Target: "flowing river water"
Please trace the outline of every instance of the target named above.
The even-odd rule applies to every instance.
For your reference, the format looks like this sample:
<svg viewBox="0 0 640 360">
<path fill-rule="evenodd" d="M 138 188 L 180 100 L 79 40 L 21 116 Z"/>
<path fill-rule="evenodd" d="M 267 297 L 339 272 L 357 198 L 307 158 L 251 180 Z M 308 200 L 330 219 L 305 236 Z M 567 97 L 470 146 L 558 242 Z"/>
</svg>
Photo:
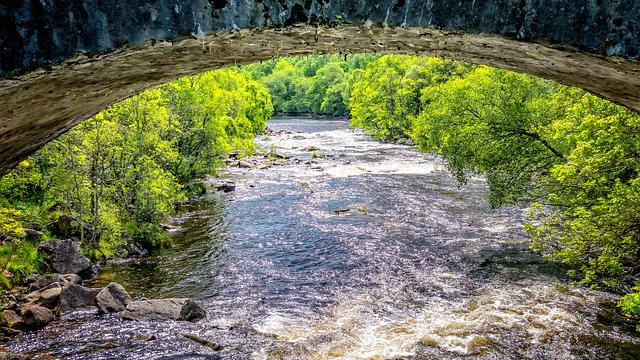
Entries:
<svg viewBox="0 0 640 360">
<path fill-rule="evenodd" d="M 223 195 L 213 193 L 185 209 L 172 222 L 182 229 L 172 232 L 174 247 L 156 252 L 151 258 L 107 265 L 95 283 L 101 285 L 117 280 L 135 297 L 191 297 L 199 299 L 208 312 L 208 319 L 197 323 L 123 321 L 117 316 L 76 315 L 14 339 L 5 347 L 44 359 L 359 359 L 640 359 L 640 339 L 633 334 L 633 327 L 615 312 L 615 297 L 606 293 L 560 286 L 563 270 L 528 251 L 526 238 L 521 226 L 526 212 L 522 208 L 491 209 L 486 201 L 487 185 L 480 177 L 459 189 L 439 158 L 421 153 L 409 146 L 379 143 L 348 127 L 348 122 L 305 119 L 279 119 L 267 124 L 274 132 L 257 140 L 262 149 L 276 150 L 301 161 L 263 169 L 229 168 L 229 178 L 236 182 L 236 191 Z M 214 341 L 224 348 L 218 352 L 182 337 L 191 333 Z"/>
</svg>

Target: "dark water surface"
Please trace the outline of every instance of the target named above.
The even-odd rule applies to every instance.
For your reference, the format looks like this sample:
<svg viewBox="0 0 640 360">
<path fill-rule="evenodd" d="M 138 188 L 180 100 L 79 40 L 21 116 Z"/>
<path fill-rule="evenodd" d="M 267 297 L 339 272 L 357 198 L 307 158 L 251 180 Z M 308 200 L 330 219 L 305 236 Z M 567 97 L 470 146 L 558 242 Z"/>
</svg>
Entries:
<svg viewBox="0 0 640 360">
<path fill-rule="evenodd" d="M 258 170 L 232 168 L 229 176 L 237 182 L 236 192 L 223 196 L 211 194 L 172 221 L 184 229 L 171 234 L 176 245 L 137 262 L 108 265 L 96 283 L 102 285 L 114 280 L 123 284 L 134 296 L 159 297 L 193 297 L 201 300 L 210 318 L 195 324 L 176 322 L 124 322 L 116 316 L 97 317 L 84 314 L 52 324 L 41 331 L 18 337 L 5 347 L 44 359 L 351 359 L 640 359 L 640 340 L 632 334 L 632 327 L 612 311 L 616 298 L 609 294 L 582 289 L 564 289 L 552 283 L 563 282 L 562 271 L 527 251 L 527 240 L 521 230 L 525 210 L 517 208 L 491 210 L 485 199 L 487 191 L 484 179 L 475 179 L 459 190 L 440 160 L 406 146 L 383 144 L 371 140 L 358 131 L 349 129 L 347 122 L 290 119 L 270 121 L 270 129 L 290 131 L 259 139 L 260 146 L 300 158 L 301 163 Z M 225 346 L 219 353 L 182 337 L 184 333 L 196 334 Z M 326 157 L 306 164 L 312 154 Z"/>
</svg>

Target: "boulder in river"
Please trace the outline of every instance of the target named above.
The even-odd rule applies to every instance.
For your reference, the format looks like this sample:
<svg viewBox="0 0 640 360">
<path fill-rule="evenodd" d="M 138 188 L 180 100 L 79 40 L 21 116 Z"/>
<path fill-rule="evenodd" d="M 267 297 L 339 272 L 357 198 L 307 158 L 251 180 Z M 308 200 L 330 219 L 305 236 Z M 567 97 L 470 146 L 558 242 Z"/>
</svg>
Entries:
<svg viewBox="0 0 640 360">
<path fill-rule="evenodd" d="M 116 312 L 120 312 L 125 310 L 127 306 L 132 300 L 131 296 L 126 291 L 120 284 L 113 282 L 101 290 L 96 296 L 95 301 L 99 311 L 103 313 Z"/>
<path fill-rule="evenodd" d="M 206 312 L 196 303 L 190 299 L 182 298 L 172 298 L 168 299 L 157 299 L 133 301 L 129 303 L 122 315 L 123 319 L 134 320 L 165 320 L 170 319 L 175 320 L 194 321 L 206 317 Z"/>
<path fill-rule="evenodd" d="M 71 312 L 76 310 L 89 309 L 96 306 L 96 296 L 102 290 L 99 288 L 88 288 L 77 284 L 73 284 L 65 288 L 63 288 L 60 294 L 60 313 Z"/>
<path fill-rule="evenodd" d="M 168 299 L 157 299 L 133 301 L 128 304 L 122 315 L 123 319 L 134 320 L 164 320 L 168 319 L 177 320 L 181 320 L 181 310 L 188 299 L 184 298 L 172 298 Z"/>
<path fill-rule="evenodd" d="M 53 312 L 48 308 L 37 305 L 32 305 L 25 310 L 22 316 L 22 320 L 24 325 L 27 329 L 37 329 L 43 327 L 54 319 Z"/>
<path fill-rule="evenodd" d="M 79 244 L 69 239 L 65 240 L 53 239 L 41 244 L 39 248 L 46 254 L 46 261 L 55 272 L 66 274 L 78 274 L 92 268 L 92 262 L 79 251 Z"/>
<path fill-rule="evenodd" d="M 187 300 L 183 306 L 181 310 L 180 315 L 181 320 L 188 321 L 197 321 L 206 318 L 206 311 L 198 304 L 192 300 Z"/>
</svg>

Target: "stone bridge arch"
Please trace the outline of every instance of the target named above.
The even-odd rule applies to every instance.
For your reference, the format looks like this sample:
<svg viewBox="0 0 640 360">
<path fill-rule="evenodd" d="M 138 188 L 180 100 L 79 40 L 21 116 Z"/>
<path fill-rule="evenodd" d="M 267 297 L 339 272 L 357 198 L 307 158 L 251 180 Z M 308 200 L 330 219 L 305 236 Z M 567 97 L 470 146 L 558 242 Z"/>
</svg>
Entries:
<svg viewBox="0 0 640 360">
<path fill-rule="evenodd" d="M 218 68 L 249 63 L 282 56 L 331 53 L 400 53 L 447 57 L 532 74 L 585 89 L 640 113 L 640 0 L 634 0 L 224 0 L 9 0 L 0 6 L 0 170 L 1 174 L 57 136 L 109 105 L 148 88 L 180 77 Z"/>
</svg>

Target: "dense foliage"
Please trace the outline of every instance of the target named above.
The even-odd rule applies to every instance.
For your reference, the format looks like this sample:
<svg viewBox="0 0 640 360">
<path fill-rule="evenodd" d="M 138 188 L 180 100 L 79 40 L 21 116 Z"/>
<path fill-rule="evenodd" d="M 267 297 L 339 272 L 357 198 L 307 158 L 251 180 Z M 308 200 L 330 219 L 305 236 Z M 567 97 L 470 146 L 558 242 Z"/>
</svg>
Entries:
<svg viewBox="0 0 640 360">
<path fill-rule="evenodd" d="M 0 180 L 0 237 L 4 238 L 0 253 L 1 270 L 31 270 L 36 266 L 37 244 L 28 244 L 22 240 L 24 233 L 22 225 L 37 221 L 45 224 L 63 213 L 81 221 L 79 238 L 86 252 L 93 256 L 111 256 L 128 236 L 123 237 L 124 231 L 147 247 L 159 246 L 162 241 L 160 222 L 174 211 L 174 206 L 184 201 L 200 187 L 193 185 L 194 180 L 215 172 L 224 155 L 234 152 L 240 156 L 253 153 L 253 136 L 264 129 L 273 109 L 267 89 L 247 75 L 231 70 L 222 70 L 181 79 L 135 96 L 109 107 L 50 143 Z"/>
<path fill-rule="evenodd" d="M 367 130 L 378 139 L 388 141 L 409 137 L 411 133 L 413 121 L 420 111 L 420 104 L 421 90 L 463 75 L 471 69 L 471 65 L 437 58 L 414 57 L 408 56 L 385 56 L 371 63 L 366 70 L 359 75 L 354 83 L 350 99 L 352 124 Z"/>
<path fill-rule="evenodd" d="M 290 114 L 302 114 L 307 113 L 319 115 L 349 116 L 349 101 L 353 82 L 368 64 L 380 56 L 367 54 L 343 56 L 339 55 L 283 58 L 244 66 L 242 70 L 249 73 L 268 88 L 271 95 L 275 111 L 279 113 Z"/>
</svg>

